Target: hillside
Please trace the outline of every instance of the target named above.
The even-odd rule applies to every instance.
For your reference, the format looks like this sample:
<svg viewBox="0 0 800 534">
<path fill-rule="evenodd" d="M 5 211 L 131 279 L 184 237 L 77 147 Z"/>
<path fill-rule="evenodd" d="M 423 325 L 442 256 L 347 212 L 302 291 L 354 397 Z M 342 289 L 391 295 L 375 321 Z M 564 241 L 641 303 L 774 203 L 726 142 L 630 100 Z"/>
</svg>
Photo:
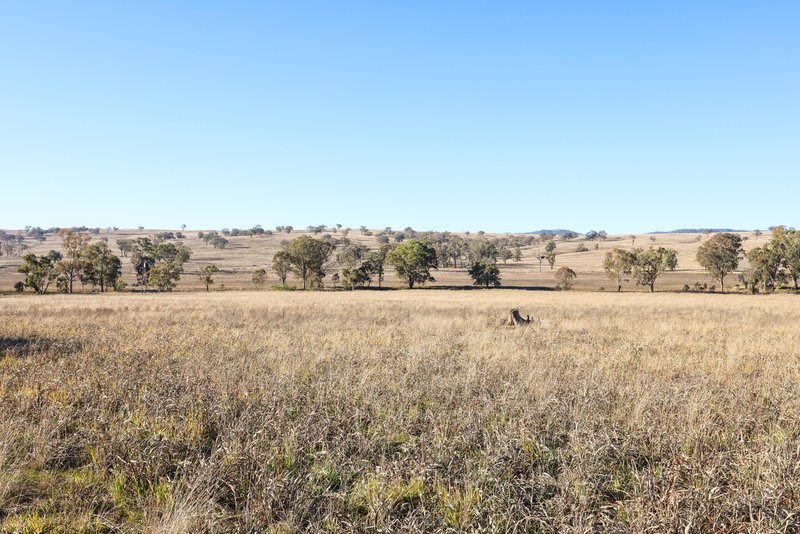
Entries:
<svg viewBox="0 0 800 534">
<path fill-rule="evenodd" d="M 664 233 L 640 235 L 633 241 L 630 235 L 609 235 L 606 240 L 588 241 L 582 236 L 569 242 L 557 237 L 557 259 L 555 267 L 565 265 L 577 271 L 576 289 L 587 290 L 611 289 L 612 285 L 602 270 L 602 260 L 605 252 L 615 247 L 630 249 L 634 247 L 661 246 L 674 248 L 678 253 L 678 270 L 662 275 L 657 284 L 657 290 L 678 290 L 685 284 L 714 283 L 698 265 L 695 258 L 698 246 L 709 237 L 695 233 Z M 307 231 L 275 233 L 271 235 L 227 237 L 229 243 L 225 249 L 216 249 L 198 238 L 198 230 L 184 230 L 186 238 L 180 241 L 191 249 L 192 255 L 177 290 L 197 290 L 202 286 L 197 276 L 198 270 L 202 265 L 213 263 L 221 270 L 215 277 L 215 289 L 254 289 L 250 279 L 253 270 L 264 267 L 268 272 L 267 289 L 278 282 L 270 268 L 272 257 L 280 248 L 282 241 L 304 235 L 315 235 Z M 503 287 L 538 288 L 550 288 L 554 286 L 553 271 L 545 261 L 540 270 L 538 256 L 543 253 L 544 243 L 538 241 L 534 244 L 522 246 L 522 261 L 499 262 Z M 0 292 L 12 291 L 14 283 L 24 278 L 17 271 L 21 257 L 4 255 L 0 257 Z M 425 287 L 455 287 L 472 286 L 465 268 L 447 268 L 435 272 L 436 282 Z M 92 239 L 107 239 L 115 253 L 119 253 L 115 240 L 152 236 L 165 229 L 121 230 L 103 230 Z M 60 238 L 49 233 L 43 242 L 27 236 L 23 241 L 28 251 L 41 254 L 53 249 L 61 250 Z M 346 238 L 373 249 L 378 247 L 379 230 L 372 230 L 370 235 L 363 235 L 357 230 L 352 230 Z M 488 234 L 481 236 L 474 234 L 452 233 L 468 239 L 503 239 L 517 237 L 523 239 L 531 234 Z M 770 236 L 743 232 L 745 250 L 765 243 Z M 135 278 L 128 258 L 123 258 L 123 278 L 130 286 Z M 401 283 L 392 271 L 388 271 L 384 286 L 401 287 Z M 629 283 L 624 290 L 631 291 L 644 289 Z M 580 244 L 589 249 L 585 252 L 575 252 Z M 341 238 L 341 233 L 330 233 L 333 238 Z M 6 230 L 8 234 L 25 233 L 20 231 Z M 730 282 L 732 288 L 735 281 L 733 276 Z M 289 285 L 296 282 L 290 278 Z"/>
</svg>

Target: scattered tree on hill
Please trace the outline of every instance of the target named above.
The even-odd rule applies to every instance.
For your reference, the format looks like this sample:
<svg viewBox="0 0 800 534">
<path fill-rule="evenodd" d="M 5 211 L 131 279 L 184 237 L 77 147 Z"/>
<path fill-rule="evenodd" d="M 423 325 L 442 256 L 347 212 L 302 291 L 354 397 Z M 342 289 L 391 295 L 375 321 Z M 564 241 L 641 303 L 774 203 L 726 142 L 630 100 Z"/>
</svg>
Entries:
<svg viewBox="0 0 800 534">
<path fill-rule="evenodd" d="M 25 274 L 24 286 L 30 288 L 38 294 L 42 294 L 46 293 L 49 286 L 58 276 L 57 263 L 63 258 L 59 252 L 51 250 L 47 255 L 38 256 L 33 253 L 28 253 L 23 256 L 23 263 L 18 267 L 18 272 Z"/>
<path fill-rule="evenodd" d="M 498 257 L 502 260 L 504 264 L 510 259 L 512 259 L 513 255 L 513 253 L 509 248 L 503 247 L 499 250 L 499 254 Z"/>
<path fill-rule="evenodd" d="M 468 272 L 474 281 L 472 285 L 481 286 L 488 288 L 494 286 L 500 286 L 501 282 L 500 273 L 496 264 L 490 261 L 480 260 L 472 265 Z"/>
<path fill-rule="evenodd" d="M 577 233 L 573 231 L 568 231 L 561 234 L 562 240 L 567 241 L 574 239 L 578 237 Z"/>
<path fill-rule="evenodd" d="M 116 243 L 123 257 L 127 257 L 129 253 L 133 251 L 134 240 L 130 239 L 117 239 Z M 202 231 L 198 234 L 202 237 Z"/>
<path fill-rule="evenodd" d="M 557 289 L 568 290 L 572 289 L 573 283 L 577 276 L 574 270 L 566 266 L 562 266 L 555 274 L 556 285 Z"/>
<path fill-rule="evenodd" d="M 591 230 L 585 234 L 586 240 L 592 241 L 598 239 L 606 240 L 607 234 L 604 230 L 599 231 Z"/>
<path fill-rule="evenodd" d="M 420 240 L 413 239 L 400 244 L 387 254 L 387 262 L 395 267 L 398 276 L 407 282 L 409 289 L 413 288 L 415 284 L 423 284 L 429 281 L 436 281 L 429 271 L 436 268 L 437 260 L 435 248 L 428 243 Z"/>
<path fill-rule="evenodd" d="M 213 275 L 220 271 L 217 266 L 213 264 L 208 264 L 201 267 L 199 273 L 199 277 L 204 284 L 207 292 L 210 290 L 210 286 L 214 283 Z"/>
<path fill-rule="evenodd" d="M 513 250 L 513 260 L 516 262 L 521 262 L 522 260 L 522 252 L 520 247 L 516 246 Z"/>
<path fill-rule="evenodd" d="M 606 253 L 603 263 L 603 267 L 609 278 L 615 281 L 619 292 L 620 292 L 623 284 L 625 275 L 631 274 L 635 260 L 635 255 L 629 251 L 618 248 L 614 248 L 613 250 Z"/>
<path fill-rule="evenodd" d="M 708 271 L 712 277 L 719 280 L 721 285 L 721 291 L 724 291 L 724 279 L 726 275 L 734 271 L 738 267 L 740 259 L 742 255 L 742 240 L 739 235 L 730 233 L 720 233 L 715 235 L 699 247 L 696 257 L 698 263 Z"/>
<path fill-rule="evenodd" d="M 668 270 L 674 270 L 677 266 L 677 253 L 674 249 L 670 249 L 662 247 L 652 248 L 645 250 L 636 248 L 633 252 L 635 259 L 632 272 L 637 284 L 649 287 L 651 293 L 654 292 L 654 284 L 658 277 L 664 272 Z"/>
</svg>

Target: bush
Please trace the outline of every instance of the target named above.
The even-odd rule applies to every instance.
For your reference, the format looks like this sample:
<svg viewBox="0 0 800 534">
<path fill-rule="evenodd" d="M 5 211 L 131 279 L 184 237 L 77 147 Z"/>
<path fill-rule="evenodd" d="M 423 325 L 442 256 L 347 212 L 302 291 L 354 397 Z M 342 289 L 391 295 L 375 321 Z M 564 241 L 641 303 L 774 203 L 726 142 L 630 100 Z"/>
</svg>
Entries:
<svg viewBox="0 0 800 534">
<path fill-rule="evenodd" d="M 24 290 L 24 283 L 21 281 L 19 281 L 14 284 L 14 288 L 17 293 L 22 293 Z"/>
<path fill-rule="evenodd" d="M 556 272 L 555 277 L 557 283 L 555 288 L 565 290 L 570 290 L 573 285 L 573 281 L 578 277 L 575 271 L 565 266 L 561 266 Z"/>
<path fill-rule="evenodd" d="M 252 274 L 251 279 L 254 285 L 263 285 L 266 281 L 267 275 L 267 271 L 262 268 L 255 270 Z"/>
<path fill-rule="evenodd" d="M 583 244 L 579 244 L 576 248 L 576 252 L 580 253 L 583 252 L 587 252 L 589 249 Z"/>
</svg>

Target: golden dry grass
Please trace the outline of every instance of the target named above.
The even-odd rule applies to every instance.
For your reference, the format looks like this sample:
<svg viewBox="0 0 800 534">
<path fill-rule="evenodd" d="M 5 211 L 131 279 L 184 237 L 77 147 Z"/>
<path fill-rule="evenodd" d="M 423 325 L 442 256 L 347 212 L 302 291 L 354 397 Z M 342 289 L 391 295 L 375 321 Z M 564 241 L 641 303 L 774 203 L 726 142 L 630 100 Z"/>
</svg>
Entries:
<svg viewBox="0 0 800 534">
<path fill-rule="evenodd" d="M 561 293 L 500 290 L 325 293 L 240 293 L 10 297 L 0 299 L 0 522 L 9 531 L 81 530 L 186 532 L 207 531 L 381 530 L 594 531 L 672 532 L 797 531 L 800 508 L 800 302 L 793 296 Z M 514 329 L 500 326 L 512 306 L 537 318 L 535 326 Z"/>
<path fill-rule="evenodd" d="M 186 271 L 177 287 L 178 291 L 204 289 L 197 274 L 201 266 L 210 263 L 216 264 L 221 270 L 215 277 L 214 289 L 255 289 L 251 281 L 252 272 L 260 267 L 268 270 L 267 288 L 279 282 L 270 269 L 273 254 L 279 250 L 281 241 L 312 233 L 298 231 L 259 237 L 242 236 L 229 238 L 228 248 L 221 250 L 215 249 L 197 238 L 197 231 L 185 231 L 187 238 L 183 241 L 193 252 L 192 258 L 186 265 Z M 565 243 L 557 238 L 557 267 L 565 265 L 579 273 L 574 287 L 580 290 L 614 289 L 614 285 L 602 270 L 603 255 L 614 247 L 632 249 L 634 245 L 628 235 L 611 235 L 607 240 L 588 242 L 582 238 Z M 712 285 L 716 283 L 697 263 L 695 258 L 698 248 L 708 237 L 698 234 L 637 235 L 636 247 L 663 246 L 674 248 L 678 253 L 679 265 L 677 271 L 663 274 L 655 285 L 657 290 L 679 290 L 686 284 L 691 286 L 696 283 Z M 543 253 L 544 242 L 522 248 L 523 260 L 518 263 L 511 261 L 499 265 L 504 286 L 551 288 L 555 286 L 554 273 L 545 262 L 541 272 L 536 258 Z M 0 261 L 0 292 L 10 292 L 15 282 L 24 279 L 16 270 L 22 260 L 18 257 L 1 256 Z M 426 287 L 449 286 L 468 286 L 472 284 L 466 268 L 455 269 L 449 268 L 435 271 L 436 282 Z M 109 232 L 105 230 L 93 239 L 107 238 L 114 252 L 119 253 L 114 242 L 118 239 L 151 236 L 161 230 L 121 230 Z M 50 249 L 60 250 L 60 238 L 50 235 L 43 243 L 30 238 L 25 241 L 32 252 L 45 255 Z M 347 237 L 352 241 L 374 249 L 379 247 L 376 229 L 373 236 L 364 236 L 354 229 Z M 757 236 L 750 232 L 741 234 L 747 239 L 744 244 L 746 250 L 764 244 L 769 238 L 768 234 Z M 403 281 L 397 278 L 391 269 L 387 269 L 385 286 L 403 288 Z M 123 258 L 123 279 L 131 285 L 135 278 L 128 258 Z M 488 234 L 484 236 L 457 234 L 471 239 L 484 238 L 504 238 L 509 234 Z M 626 284 L 626 291 L 648 291 L 645 287 L 637 286 L 631 282 Z M 726 279 L 726 289 L 734 287 L 735 275 Z M 587 246 L 588 252 L 574 252 L 579 245 Z M 290 277 L 288 283 L 298 285 L 298 281 Z M 330 277 L 324 281 L 330 287 Z M 330 234 L 340 238 L 342 234 Z"/>
</svg>

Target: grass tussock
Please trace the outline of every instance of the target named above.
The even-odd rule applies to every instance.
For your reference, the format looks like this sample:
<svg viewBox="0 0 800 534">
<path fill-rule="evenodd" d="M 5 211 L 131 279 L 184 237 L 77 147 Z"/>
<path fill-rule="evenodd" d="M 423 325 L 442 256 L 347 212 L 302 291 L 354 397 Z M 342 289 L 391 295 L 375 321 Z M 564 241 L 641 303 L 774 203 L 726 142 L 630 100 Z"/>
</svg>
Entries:
<svg viewBox="0 0 800 534">
<path fill-rule="evenodd" d="M 617 531 L 795 531 L 800 521 L 800 306 L 795 298 L 692 295 L 537 294 L 508 291 L 507 292 L 269 293 L 21 297 L 0 300 L 0 530 L 29 532 L 146 530 L 153 532 L 241 531 L 463 530 L 556 532 Z M 536 325 L 514 329 L 500 325 L 512 306 L 532 315 Z"/>
</svg>

